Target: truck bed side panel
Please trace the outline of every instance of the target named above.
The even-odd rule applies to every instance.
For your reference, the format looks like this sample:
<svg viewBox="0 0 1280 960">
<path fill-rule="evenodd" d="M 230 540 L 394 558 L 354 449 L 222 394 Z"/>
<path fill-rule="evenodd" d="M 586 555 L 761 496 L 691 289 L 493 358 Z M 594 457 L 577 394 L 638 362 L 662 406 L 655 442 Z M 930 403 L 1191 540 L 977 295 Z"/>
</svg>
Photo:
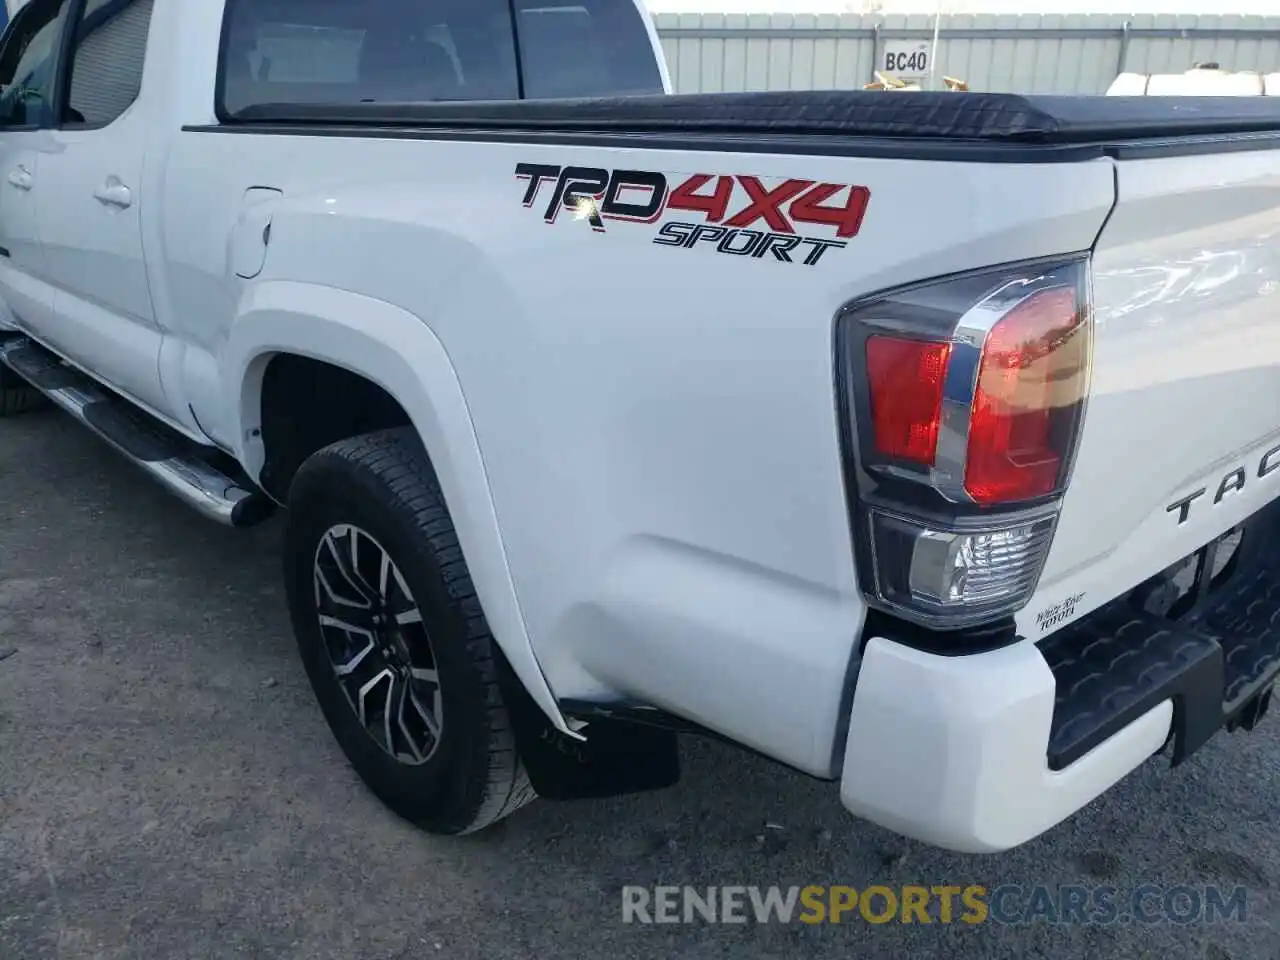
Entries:
<svg viewBox="0 0 1280 960">
<path fill-rule="evenodd" d="M 628 698 L 665 707 L 810 772 L 830 774 L 849 666 L 865 609 L 856 583 L 842 474 L 833 370 L 833 318 L 850 298 L 898 284 L 999 262 L 1089 248 L 1113 202 L 1112 161 L 1076 164 L 979 164 L 464 142 L 368 135 L 343 137 L 184 132 L 175 145 L 168 180 L 166 250 L 174 308 L 193 343 L 216 355 L 228 303 L 225 244 L 245 187 L 273 185 L 285 193 L 273 216 L 271 251 L 258 283 L 283 280 L 341 288 L 394 303 L 429 325 L 444 345 L 465 392 L 529 635 L 552 688 L 560 698 Z M 590 207 L 545 218 L 554 183 L 546 182 L 529 205 L 517 164 L 662 173 L 672 189 L 695 175 L 756 178 L 770 191 L 790 180 L 865 187 L 871 195 L 861 228 L 844 249 L 829 248 L 817 263 L 725 253 L 712 238 L 690 248 L 654 242 L 670 222 L 706 223 L 702 214 L 670 208 L 653 221 L 605 220 L 593 230 Z M 727 217 L 749 206 L 744 186 L 736 180 Z M 755 231 L 783 233 L 766 218 L 744 218 Z M 835 237 L 833 228 L 796 223 L 799 233 Z"/>
</svg>

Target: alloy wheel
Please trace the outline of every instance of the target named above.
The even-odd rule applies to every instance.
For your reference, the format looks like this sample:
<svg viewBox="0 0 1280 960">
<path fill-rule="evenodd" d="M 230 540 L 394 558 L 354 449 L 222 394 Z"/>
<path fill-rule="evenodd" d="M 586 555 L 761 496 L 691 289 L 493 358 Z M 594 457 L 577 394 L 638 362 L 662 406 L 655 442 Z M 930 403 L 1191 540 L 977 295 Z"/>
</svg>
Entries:
<svg viewBox="0 0 1280 960">
<path fill-rule="evenodd" d="M 439 745 L 444 720 L 441 688 L 434 650 L 419 607 L 392 557 L 371 534 L 349 523 L 331 526 L 320 539 L 314 558 L 315 599 L 321 633 L 332 669 L 362 727 L 383 750 L 402 763 L 420 766 L 433 756 Z"/>
</svg>

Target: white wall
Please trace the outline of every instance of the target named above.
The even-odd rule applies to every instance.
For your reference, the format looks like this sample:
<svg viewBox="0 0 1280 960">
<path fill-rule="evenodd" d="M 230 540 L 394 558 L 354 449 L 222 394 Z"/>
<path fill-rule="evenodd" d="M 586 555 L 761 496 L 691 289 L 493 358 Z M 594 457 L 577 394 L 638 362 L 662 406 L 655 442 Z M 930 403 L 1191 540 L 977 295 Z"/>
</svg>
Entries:
<svg viewBox="0 0 1280 960">
<path fill-rule="evenodd" d="M 1077 94 L 1102 93 L 1119 72 L 1123 47 L 1125 69 L 1140 72 L 1182 71 L 1197 61 L 1219 61 L 1225 69 L 1280 71 L 1280 16 L 1027 14 L 1023 15 L 954 15 L 942 17 L 937 62 L 938 74 L 966 79 L 973 90 Z M 873 64 L 880 64 L 887 39 L 904 30 L 913 31 L 915 42 L 928 44 L 934 19 L 928 15 L 892 16 L 846 14 L 657 14 L 656 20 L 678 93 L 730 91 L 860 87 L 872 79 Z M 1129 26 L 1129 40 L 1122 37 L 1126 22 Z"/>
</svg>

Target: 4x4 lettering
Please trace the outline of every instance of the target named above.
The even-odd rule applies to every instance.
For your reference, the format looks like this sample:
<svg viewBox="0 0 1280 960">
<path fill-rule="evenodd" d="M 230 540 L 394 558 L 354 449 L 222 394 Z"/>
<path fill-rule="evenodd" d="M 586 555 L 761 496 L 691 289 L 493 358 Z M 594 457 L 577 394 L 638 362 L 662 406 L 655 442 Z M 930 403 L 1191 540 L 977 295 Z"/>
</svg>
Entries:
<svg viewBox="0 0 1280 960">
<path fill-rule="evenodd" d="M 869 190 L 861 186 L 848 186 L 849 196 L 843 205 L 825 206 L 825 202 L 847 187 L 838 184 L 824 183 L 818 185 L 795 200 L 788 211 L 795 222 L 836 226 L 838 238 L 847 238 L 856 236 L 860 229 L 869 198 Z"/>
<path fill-rule="evenodd" d="M 709 222 L 718 223 L 724 219 L 731 201 L 735 182 L 731 177 L 717 177 L 707 174 L 696 174 L 675 188 L 672 192 L 667 204 L 667 209 L 703 213 Z M 715 191 L 709 195 L 697 192 L 713 179 L 717 181 Z"/>
<path fill-rule="evenodd" d="M 773 231 L 790 234 L 796 233 L 793 226 L 778 208 L 812 186 L 813 181 L 789 179 L 771 190 L 765 188 L 758 178 L 751 176 L 738 177 L 751 202 L 746 208 L 727 221 L 726 225 L 732 227 L 749 227 L 762 217 Z"/>
</svg>

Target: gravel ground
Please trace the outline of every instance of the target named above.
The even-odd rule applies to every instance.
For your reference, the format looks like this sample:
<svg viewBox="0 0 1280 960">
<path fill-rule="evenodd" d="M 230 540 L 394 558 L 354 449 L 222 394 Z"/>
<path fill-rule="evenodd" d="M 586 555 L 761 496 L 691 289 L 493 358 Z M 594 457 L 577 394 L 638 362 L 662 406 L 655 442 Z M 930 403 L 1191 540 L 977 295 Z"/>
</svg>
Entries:
<svg viewBox="0 0 1280 960">
<path fill-rule="evenodd" d="M 361 787 L 330 739 L 296 658 L 277 577 L 278 522 L 247 533 L 220 529 L 187 512 L 64 416 L 44 411 L 0 425 L 0 959 L 250 957 L 343 958 L 706 957 L 1138 957 L 1273 960 L 1280 957 L 1280 720 L 1271 717 L 1255 735 L 1221 735 L 1178 771 L 1154 761 L 1072 820 L 1007 856 L 965 857 L 911 843 L 842 813 L 836 789 L 721 745 L 692 740 L 683 745 L 686 775 L 675 790 L 612 801 L 534 805 L 480 838 L 440 839 L 425 836 L 388 813 Z M 847 884 L 860 888 L 873 884 L 1113 885 L 1121 901 L 1140 884 L 1248 887 L 1245 921 L 1179 924 L 869 924 L 623 925 L 619 890 L 625 884 Z"/>
</svg>

